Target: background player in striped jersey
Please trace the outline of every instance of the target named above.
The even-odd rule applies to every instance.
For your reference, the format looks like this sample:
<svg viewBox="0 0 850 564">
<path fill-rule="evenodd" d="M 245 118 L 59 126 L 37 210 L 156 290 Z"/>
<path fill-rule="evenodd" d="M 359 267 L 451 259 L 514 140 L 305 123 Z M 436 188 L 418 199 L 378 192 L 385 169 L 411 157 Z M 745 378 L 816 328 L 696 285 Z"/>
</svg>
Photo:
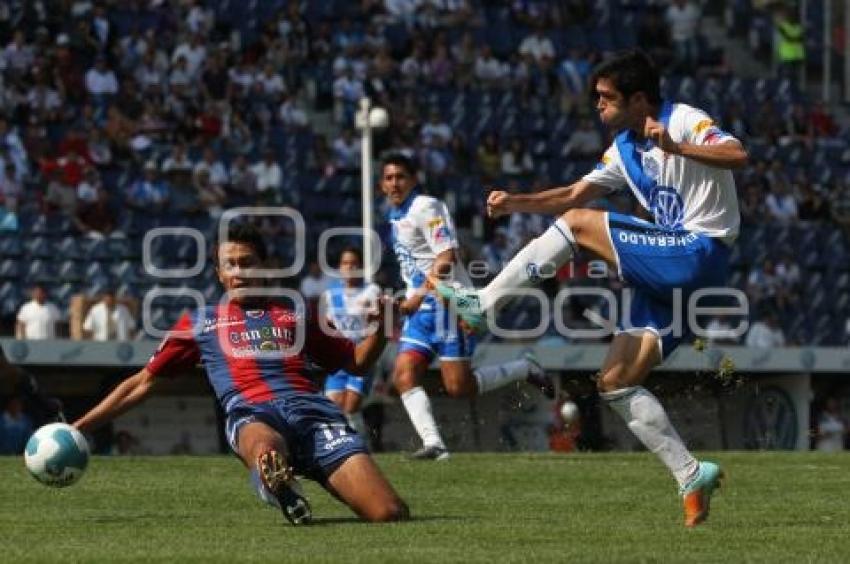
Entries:
<svg viewBox="0 0 850 564">
<path fill-rule="evenodd" d="M 315 364 L 329 371 L 344 369 L 357 375 L 369 371 L 386 344 L 381 317 L 384 307 L 376 309 L 377 330 L 356 346 L 339 334 L 329 334 L 314 320 L 267 297 L 257 296 L 265 281 L 256 271 L 266 260 L 266 245 L 255 228 L 232 223 L 226 240 L 213 245 L 213 260 L 227 299 L 183 316 L 164 340 L 146 367 L 117 386 L 104 400 L 73 424 L 86 432 L 113 418 L 145 399 L 163 377 L 187 372 L 201 362 L 212 387 L 226 415 L 226 435 L 231 446 L 250 472 L 260 498 L 281 508 L 286 519 L 297 525 L 309 523 L 313 515 L 294 477 L 296 473 L 317 481 L 366 521 L 386 521 L 402 519 L 409 515 L 406 507 L 370 457 L 363 439 L 350 427 L 340 409 L 317 389 L 307 375 L 307 365 Z"/>
<path fill-rule="evenodd" d="M 748 157 L 740 142 L 717 127 L 701 109 L 661 99 L 658 72 L 651 60 L 640 51 L 628 51 L 610 59 L 594 71 L 590 85 L 602 123 L 618 133 L 599 166 L 573 185 L 528 195 L 494 191 L 488 198 L 488 210 L 493 217 L 514 212 L 547 213 L 560 215 L 550 229 L 522 249 L 489 285 L 481 290 L 451 287 L 434 280 L 438 293 L 456 304 L 466 323 L 473 328 L 482 326 L 485 312 L 497 308 L 514 289 L 537 281 L 529 273 L 554 272 L 581 248 L 601 256 L 628 283 L 631 294 L 597 381 L 601 396 L 623 418 L 632 432 L 667 466 L 678 483 L 685 506 L 685 526 L 694 526 L 707 518 L 710 498 L 722 475 L 717 464 L 697 460 L 685 446 L 656 397 L 642 385 L 652 369 L 666 358 L 686 336 L 682 328 L 690 319 L 683 307 L 698 289 L 725 286 L 731 244 L 738 235 L 740 220 L 735 183 L 730 169 L 745 165 Z M 652 223 L 632 216 L 584 208 L 589 202 L 627 186 L 653 219 Z M 682 295 L 678 306 L 674 295 Z"/>
<path fill-rule="evenodd" d="M 381 289 L 375 283 L 365 284 L 362 275 L 362 256 L 359 248 L 349 247 L 341 252 L 338 267 L 340 280 L 322 294 L 320 301 L 320 313 L 344 336 L 353 342 L 358 343 L 368 334 L 368 313 L 376 307 Z M 342 369 L 328 376 L 325 383 L 325 394 L 345 413 L 351 426 L 363 435 L 366 429 L 360 409 L 364 397 L 369 395 L 374 374 L 371 370 L 364 375 L 352 374 Z"/>
<path fill-rule="evenodd" d="M 381 187 L 391 206 L 388 220 L 392 228 L 392 243 L 406 287 L 406 296 L 400 306 L 401 313 L 408 316 L 404 324 L 394 371 L 394 384 L 424 446 L 411 455 L 418 459 L 446 459 L 449 454 L 433 415 L 430 400 L 419 383 L 434 357 L 439 357 L 443 385 L 451 397 L 467 397 L 485 393 L 516 381 L 525 380 L 542 390 L 551 399 L 554 395 L 552 384 L 533 355 L 502 364 L 472 369 L 471 358 L 476 346 L 475 339 L 461 330 L 455 316 L 428 292 L 426 281 L 430 276 L 471 283 L 458 255 L 459 245 L 453 222 L 444 203 L 421 192 L 416 183 L 415 168 L 411 160 L 402 155 L 391 155 L 383 161 Z"/>
</svg>

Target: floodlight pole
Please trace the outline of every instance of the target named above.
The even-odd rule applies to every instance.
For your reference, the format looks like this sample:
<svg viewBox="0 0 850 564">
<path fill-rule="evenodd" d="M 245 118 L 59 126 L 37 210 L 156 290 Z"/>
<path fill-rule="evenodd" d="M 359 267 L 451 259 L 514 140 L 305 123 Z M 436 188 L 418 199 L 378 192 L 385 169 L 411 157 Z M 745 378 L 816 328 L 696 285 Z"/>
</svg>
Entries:
<svg viewBox="0 0 850 564">
<path fill-rule="evenodd" d="M 371 234 L 374 222 L 373 215 L 373 191 L 372 180 L 373 176 L 372 165 L 372 130 L 369 118 L 370 108 L 370 101 L 368 97 L 360 98 L 359 105 L 361 118 L 358 124 L 361 128 L 361 166 L 362 194 L 361 198 L 363 230 L 363 256 L 364 280 L 367 284 L 372 282 L 373 276 L 371 267 L 373 259 L 372 255 Z"/>
</svg>

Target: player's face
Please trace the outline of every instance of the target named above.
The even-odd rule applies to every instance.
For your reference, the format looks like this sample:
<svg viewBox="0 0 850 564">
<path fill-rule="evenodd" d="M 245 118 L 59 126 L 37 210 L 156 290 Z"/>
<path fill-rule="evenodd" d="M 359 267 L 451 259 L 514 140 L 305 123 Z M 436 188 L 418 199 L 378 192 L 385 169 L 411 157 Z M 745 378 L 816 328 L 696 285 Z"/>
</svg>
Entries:
<svg viewBox="0 0 850 564">
<path fill-rule="evenodd" d="M 340 274 L 343 280 L 347 282 L 349 281 L 356 280 L 355 274 L 362 268 L 359 257 L 355 253 L 349 252 L 345 252 L 340 259 L 339 267 Z"/>
<path fill-rule="evenodd" d="M 381 187 L 384 194 L 393 206 L 397 206 L 401 205 L 407 197 L 415 185 L 415 178 L 402 166 L 391 164 L 387 164 L 383 169 L 381 183 Z"/>
<path fill-rule="evenodd" d="M 218 247 L 218 262 L 216 266 L 219 280 L 232 301 L 238 302 L 249 296 L 245 296 L 241 290 L 245 288 L 262 287 L 262 279 L 252 276 L 251 270 L 262 267 L 260 258 L 252 245 L 238 242 L 225 242 Z"/>
<path fill-rule="evenodd" d="M 601 121 L 607 126 L 612 129 L 618 130 L 628 126 L 629 118 L 627 103 L 622 93 L 618 91 L 610 79 L 604 78 L 600 78 L 595 85 L 597 97 L 597 101 L 596 108 L 599 113 Z"/>
</svg>

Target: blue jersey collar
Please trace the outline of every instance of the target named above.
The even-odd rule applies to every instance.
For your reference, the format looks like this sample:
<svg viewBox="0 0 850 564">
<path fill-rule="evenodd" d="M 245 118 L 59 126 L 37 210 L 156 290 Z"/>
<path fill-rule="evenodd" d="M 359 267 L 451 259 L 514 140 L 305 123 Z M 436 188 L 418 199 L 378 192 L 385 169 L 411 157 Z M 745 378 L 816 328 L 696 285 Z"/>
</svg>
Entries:
<svg viewBox="0 0 850 564">
<path fill-rule="evenodd" d="M 420 193 L 420 188 L 416 185 L 408 195 L 406 199 L 398 206 L 390 209 L 388 216 L 390 220 L 397 220 L 403 218 L 407 213 L 414 200 Z"/>
<path fill-rule="evenodd" d="M 616 136 L 615 141 L 624 170 L 632 185 L 642 197 L 644 206 L 648 208 L 652 199 L 653 193 L 657 186 L 657 175 L 650 175 L 645 172 L 642 153 L 651 149 L 655 144 L 649 139 L 638 139 L 638 133 L 631 129 L 627 129 L 622 131 Z M 668 129 L 673 106 L 671 102 L 664 100 L 661 106 L 658 119 Z"/>
</svg>

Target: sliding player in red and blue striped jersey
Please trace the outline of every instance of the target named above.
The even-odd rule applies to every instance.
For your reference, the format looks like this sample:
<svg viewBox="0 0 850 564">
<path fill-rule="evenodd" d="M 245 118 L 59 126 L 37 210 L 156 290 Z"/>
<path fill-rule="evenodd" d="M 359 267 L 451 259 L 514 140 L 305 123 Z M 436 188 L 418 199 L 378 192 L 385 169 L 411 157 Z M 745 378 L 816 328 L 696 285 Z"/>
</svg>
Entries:
<svg viewBox="0 0 850 564">
<path fill-rule="evenodd" d="M 145 368 L 119 385 L 104 400 L 74 424 L 85 432 L 111 419 L 143 400 L 162 377 L 187 372 L 200 362 L 227 417 L 226 434 L 230 445 L 249 469 L 261 499 L 279 507 L 291 524 L 308 524 L 312 513 L 294 477 L 296 473 L 319 482 L 366 521 L 388 521 L 406 518 L 409 511 L 372 460 L 361 437 L 348 425 L 345 417 L 333 402 L 322 395 L 307 373 L 309 365 L 317 365 L 327 372 L 342 369 L 360 375 L 371 369 L 384 347 L 383 323 L 357 346 L 338 334 L 327 333 L 312 319 L 261 295 L 264 280 L 251 271 L 262 267 L 265 260 L 265 245 L 255 228 L 236 224 L 230 228 L 227 240 L 215 244 L 213 260 L 229 300 L 184 315 L 164 340 Z"/>
</svg>

